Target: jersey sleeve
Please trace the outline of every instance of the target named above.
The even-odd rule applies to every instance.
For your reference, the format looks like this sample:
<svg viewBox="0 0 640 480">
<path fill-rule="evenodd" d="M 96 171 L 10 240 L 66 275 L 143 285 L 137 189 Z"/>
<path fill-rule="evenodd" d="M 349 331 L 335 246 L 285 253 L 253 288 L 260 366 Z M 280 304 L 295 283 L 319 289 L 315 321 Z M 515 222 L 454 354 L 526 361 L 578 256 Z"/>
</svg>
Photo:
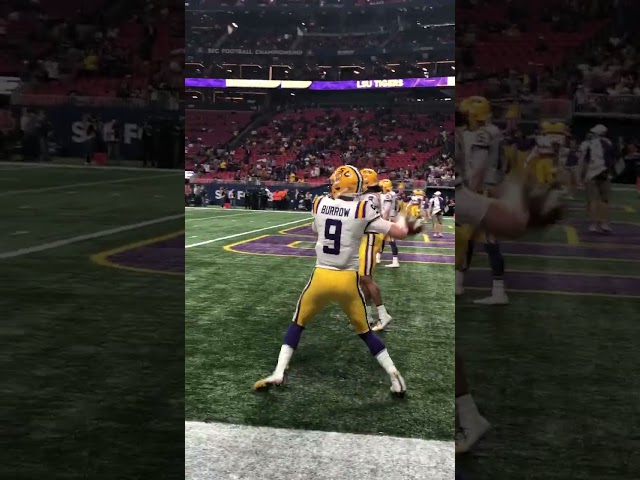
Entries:
<svg viewBox="0 0 640 480">
<path fill-rule="evenodd" d="M 364 219 L 367 223 L 365 229 L 365 233 L 380 233 L 386 235 L 391 227 L 391 222 L 383 219 L 379 212 L 372 208 L 370 202 L 362 202 L 365 203 L 364 212 Z"/>
</svg>

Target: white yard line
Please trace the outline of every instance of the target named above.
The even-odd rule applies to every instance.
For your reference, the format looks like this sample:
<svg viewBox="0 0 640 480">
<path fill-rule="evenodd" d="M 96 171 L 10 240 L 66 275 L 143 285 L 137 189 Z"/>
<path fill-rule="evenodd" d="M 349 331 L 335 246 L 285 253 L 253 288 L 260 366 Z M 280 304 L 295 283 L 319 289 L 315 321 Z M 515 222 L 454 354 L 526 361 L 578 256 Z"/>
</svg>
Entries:
<svg viewBox="0 0 640 480">
<path fill-rule="evenodd" d="M 151 168 L 137 167 L 111 166 L 104 166 L 80 164 L 67 164 L 45 163 L 6 162 L 0 162 L 0 166 L 6 165 L 25 168 L 29 167 L 36 168 L 48 168 L 71 169 L 105 170 L 124 171 L 145 171 L 147 172 L 155 170 Z M 167 171 L 174 171 L 179 174 L 181 170 L 164 170 Z"/>
<path fill-rule="evenodd" d="M 433 441 L 385 436 L 245 426 L 216 423 L 185 422 L 185 480 L 232 480 L 311 479 L 321 480 L 350 479 L 385 480 L 452 480 L 455 474 L 455 462 L 454 441 Z"/>
<path fill-rule="evenodd" d="M 285 223 L 271 226 L 254 230 L 217 238 L 185 246 L 186 249 L 208 244 L 221 241 L 227 240 L 242 236 L 260 232 L 268 230 L 271 230 L 286 226 L 293 224 L 311 220 L 309 216 L 308 218 L 300 219 Z"/>
<path fill-rule="evenodd" d="M 11 190 L 3 192 L 0 192 L 0 196 L 11 196 L 28 193 L 38 193 L 62 190 L 68 190 L 74 188 L 119 183 L 141 181 L 162 178 L 167 178 L 174 175 L 162 174 L 162 175 L 138 176 L 109 180 L 104 180 L 91 182 L 77 183 L 62 185 L 58 185 L 50 187 L 35 188 L 19 190 Z"/>
<path fill-rule="evenodd" d="M 236 214 L 224 215 L 219 215 L 207 217 L 186 218 L 185 221 L 192 222 L 196 223 L 189 223 L 189 227 L 202 223 L 209 222 L 212 220 L 222 219 L 226 219 L 231 217 L 244 216 L 248 216 L 248 213 L 240 213 Z"/>
<path fill-rule="evenodd" d="M 0 259 L 4 259 L 13 258 L 52 249 L 72 244 L 94 239 L 116 234 L 172 220 L 183 218 L 183 214 L 162 217 L 151 220 L 100 231 L 92 233 L 69 238 L 34 246 L 7 252 L 0 253 Z"/>
</svg>

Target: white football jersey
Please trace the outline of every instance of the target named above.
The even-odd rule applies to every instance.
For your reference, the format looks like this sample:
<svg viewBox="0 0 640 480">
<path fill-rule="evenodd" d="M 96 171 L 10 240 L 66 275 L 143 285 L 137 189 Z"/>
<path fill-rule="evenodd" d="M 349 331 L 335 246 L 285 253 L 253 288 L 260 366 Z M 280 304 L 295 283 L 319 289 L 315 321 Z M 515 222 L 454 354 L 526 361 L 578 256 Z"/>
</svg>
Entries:
<svg viewBox="0 0 640 480">
<path fill-rule="evenodd" d="M 432 214 L 436 214 L 444 212 L 443 211 L 444 203 L 444 199 L 441 198 L 443 197 L 434 196 L 429 199 L 429 210 L 430 210 Z"/>
<path fill-rule="evenodd" d="M 503 180 L 504 170 L 501 160 L 502 156 L 501 150 L 503 138 L 502 133 L 498 127 L 492 124 L 488 124 L 475 130 L 464 130 L 463 135 L 464 159 L 465 163 L 464 170 L 467 181 L 474 178 L 483 171 L 482 186 L 495 186 Z"/>
<path fill-rule="evenodd" d="M 386 235 L 391 227 L 391 223 L 383 219 L 378 212 L 369 201 L 361 200 L 348 201 L 346 200 L 321 197 L 313 207 L 314 223 L 313 229 L 319 234 L 315 249 L 317 258 L 316 267 L 338 270 L 359 270 L 359 251 L 361 240 L 365 233 L 378 233 Z"/>
<path fill-rule="evenodd" d="M 369 201 L 372 205 L 375 210 L 381 213 L 381 197 L 380 199 L 381 194 L 377 192 L 368 192 L 360 195 L 359 200 Z"/>
<path fill-rule="evenodd" d="M 396 192 L 391 191 L 384 194 L 382 198 L 383 202 L 382 212 L 385 219 L 393 218 L 397 217 L 398 213 L 398 200 Z"/>
<path fill-rule="evenodd" d="M 410 200 L 410 204 L 415 205 L 419 205 L 423 202 L 421 202 L 421 197 L 419 196 L 413 195 L 415 196 L 411 196 Z"/>
</svg>

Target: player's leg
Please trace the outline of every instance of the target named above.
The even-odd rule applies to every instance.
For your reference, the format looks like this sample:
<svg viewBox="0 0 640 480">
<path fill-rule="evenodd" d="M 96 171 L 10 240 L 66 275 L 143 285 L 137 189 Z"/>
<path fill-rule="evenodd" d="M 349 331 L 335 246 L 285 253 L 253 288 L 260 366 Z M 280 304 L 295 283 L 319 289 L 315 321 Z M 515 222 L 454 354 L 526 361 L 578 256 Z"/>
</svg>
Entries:
<svg viewBox="0 0 640 480">
<path fill-rule="evenodd" d="M 369 293 L 375 306 L 378 317 L 378 321 L 373 328 L 375 332 L 383 329 L 391 322 L 392 318 L 384 306 L 381 293 L 379 288 L 373 277 L 375 270 L 375 264 L 373 260 L 381 249 L 384 236 L 377 234 L 368 234 L 371 236 L 368 248 L 367 260 L 365 263 L 365 268 L 364 273 L 367 278 L 366 282 Z"/>
<path fill-rule="evenodd" d="M 588 207 L 588 211 L 591 222 L 589 229 L 590 232 L 597 232 L 600 228 L 600 223 L 599 214 L 600 212 L 598 199 L 599 193 L 595 180 L 587 180 L 585 183 L 585 188 L 586 196 Z"/>
<path fill-rule="evenodd" d="M 392 268 L 397 268 L 401 265 L 399 265 L 398 256 L 398 249 L 395 238 L 394 240 L 392 237 L 389 241 L 390 246 L 392 253 L 392 263 L 387 265 L 385 265 L 385 267 Z"/>
<path fill-rule="evenodd" d="M 272 385 L 279 385 L 283 383 L 286 371 L 292 356 L 298 346 L 303 330 L 312 319 L 330 300 L 330 295 L 332 284 L 331 271 L 324 269 L 316 268 L 299 298 L 292 321 L 287 330 L 279 353 L 277 365 L 272 375 L 256 382 L 254 386 L 254 390 L 266 388 Z"/>
<path fill-rule="evenodd" d="M 443 214 L 439 213 L 434 216 L 435 218 L 435 226 L 436 236 L 440 238 L 442 238 L 443 237 L 442 232 L 442 215 Z"/>
<path fill-rule="evenodd" d="M 379 290 L 372 277 L 375 266 L 375 252 L 374 248 L 375 244 L 375 234 L 367 234 L 362 238 L 359 250 L 359 271 L 361 287 L 365 297 L 368 324 L 372 325 L 377 324 L 378 320 L 375 317 L 373 309 L 371 305 L 373 302 L 376 306 L 381 303 L 374 303 L 380 300 Z"/>
<path fill-rule="evenodd" d="M 406 391 L 406 385 L 390 356 L 383 341 L 371 330 L 367 322 L 364 295 L 361 290 L 359 276 L 356 272 L 340 272 L 343 280 L 340 285 L 335 285 L 340 287 L 339 292 L 338 301 L 341 307 L 349 319 L 356 333 L 365 343 L 371 353 L 390 377 L 391 385 L 391 391 L 399 396 L 403 396 Z"/>
<path fill-rule="evenodd" d="M 464 277 L 465 273 L 469 267 L 473 254 L 473 250 L 474 244 L 472 239 L 473 237 L 473 229 L 468 225 L 461 225 L 456 222 L 455 233 L 455 295 L 462 295 L 464 292 Z"/>
<path fill-rule="evenodd" d="M 504 282 L 504 272 L 505 268 L 503 255 L 502 255 L 498 241 L 493 235 L 486 234 L 486 241 L 484 245 L 485 250 L 488 256 L 492 274 L 492 291 L 490 296 L 482 299 L 475 300 L 473 303 L 485 305 L 504 305 L 508 304 L 508 298 L 505 291 Z"/>
<path fill-rule="evenodd" d="M 598 182 L 598 196 L 599 198 L 600 210 L 601 228 L 603 232 L 607 233 L 611 233 L 609 203 L 610 199 L 610 182 L 607 176 Z"/>
<path fill-rule="evenodd" d="M 473 398 L 469 391 L 463 364 L 462 359 L 456 351 L 455 360 L 455 395 L 456 413 L 459 427 L 456 437 L 456 453 L 465 453 L 483 436 L 490 427 L 490 423 L 479 413 L 477 407 Z"/>
<path fill-rule="evenodd" d="M 385 245 L 386 247 L 387 237 L 384 237 L 382 241 L 381 247 L 379 252 L 376 255 L 376 263 L 379 264 L 381 263 L 382 258 L 381 256 L 384 251 Z"/>
</svg>

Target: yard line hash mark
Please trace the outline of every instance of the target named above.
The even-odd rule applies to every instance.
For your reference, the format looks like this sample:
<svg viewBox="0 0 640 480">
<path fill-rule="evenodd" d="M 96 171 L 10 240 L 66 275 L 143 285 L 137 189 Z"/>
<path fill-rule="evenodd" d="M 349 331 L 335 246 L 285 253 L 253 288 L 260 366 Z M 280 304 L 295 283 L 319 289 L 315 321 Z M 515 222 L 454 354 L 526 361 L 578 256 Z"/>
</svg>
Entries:
<svg viewBox="0 0 640 480">
<path fill-rule="evenodd" d="M 6 259 L 18 257 L 52 249 L 72 244 L 94 239 L 116 234 L 172 220 L 183 218 L 185 214 L 178 214 L 176 215 L 162 217 L 146 221 L 113 228 L 92 233 L 69 238 L 34 246 L 7 252 L 0 253 L 0 259 Z"/>
<path fill-rule="evenodd" d="M 129 182 L 142 181 L 163 178 L 168 178 L 174 175 L 165 174 L 160 175 L 149 175 L 151 176 L 130 177 L 108 180 L 97 181 L 62 185 L 58 185 L 49 187 L 25 189 L 21 190 L 13 190 L 2 192 L 0 192 L 0 196 L 10 196 L 28 193 L 38 193 L 62 190 L 68 191 L 69 188 L 73 188 L 93 186 Z"/>
<path fill-rule="evenodd" d="M 191 248 L 212 243 L 226 240 L 243 236 L 268 230 L 270 230 L 297 223 L 303 222 L 307 222 L 311 219 L 307 218 L 304 218 L 281 224 L 244 232 L 223 237 L 221 237 L 185 246 L 186 249 Z"/>
</svg>

